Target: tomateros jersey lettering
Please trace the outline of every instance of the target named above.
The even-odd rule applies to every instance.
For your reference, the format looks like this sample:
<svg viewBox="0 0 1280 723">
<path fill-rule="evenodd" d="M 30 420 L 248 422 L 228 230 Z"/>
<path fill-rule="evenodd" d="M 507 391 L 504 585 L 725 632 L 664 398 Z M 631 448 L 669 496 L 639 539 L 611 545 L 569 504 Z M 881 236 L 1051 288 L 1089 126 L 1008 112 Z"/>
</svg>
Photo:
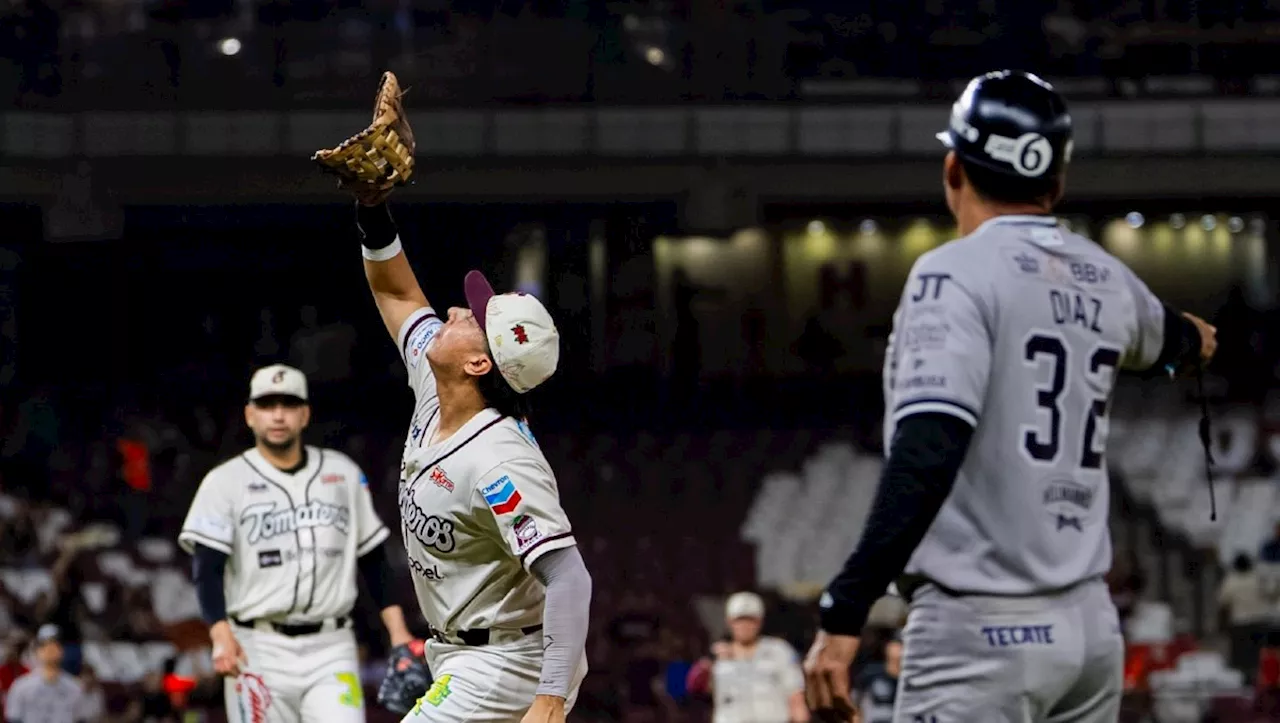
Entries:
<svg viewBox="0 0 1280 723">
<path fill-rule="evenodd" d="M 241 620 L 266 619 L 293 622 L 314 622 L 350 613 L 357 594 L 355 575 L 357 558 L 383 542 L 390 534 L 374 510 L 364 474 L 350 458 L 333 450 L 307 447 L 306 465 L 295 473 L 286 473 L 273 466 L 254 448 L 211 470 L 200 485 L 179 535 L 179 544 L 190 554 L 197 543 L 229 555 L 225 584 L 228 614 Z"/>
<path fill-rule="evenodd" d="M 430 309 L 421 309 L 406 320 L 399 337 L 416 402 L 401 466 L 399 501 L 402 531 L 415 593 L 424 616 L 433 628 L 450 633 L 475 628 L 517 628 L 541 624 L 545 589 L 530 572 L 531 565 L 544 554 L 576 544 L 568 520 L 560 504 L 556 479 L 527 425 L 486 408 L 447 439 L 431 444 L 438 425 L 438 402 L 434 377 L 425 358 L 416 367 L 407 351 L 420 345 L 424 354 L 441 323 Z"/>
<path fill-rule="evenodd" d="M 1110 567 L 1111 545 L 1107 524 L 1109 485 L 1104 459 L 1108 407 L 1119 368 L 1149 369 L 1163 344 L 1163 305 L 1125 265 L 1088 239 L 1061 229 L 1052 217 L 1004 216 L 986 222 L 973 233 L 921 256 L 912 268 L 895 317 L 884 369 L 886 449 L 899 422 L 911 414 L 935 412 L 954 416 L 975 427 L 971 445 L 949 497 L 906 569 L 960 591 L 997 594 L 1029 594 L 1063 587 L 1104 574 Z"/>
</svg>

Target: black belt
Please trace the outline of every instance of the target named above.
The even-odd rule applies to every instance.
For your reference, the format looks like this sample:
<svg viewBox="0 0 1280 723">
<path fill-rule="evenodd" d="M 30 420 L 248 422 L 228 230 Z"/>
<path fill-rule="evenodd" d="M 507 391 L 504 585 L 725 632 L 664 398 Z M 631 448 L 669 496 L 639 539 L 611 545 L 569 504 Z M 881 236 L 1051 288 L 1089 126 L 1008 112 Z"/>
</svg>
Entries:
<svg viewBox="0 0 1280 723">
<path fill-rule="evenodd" d="M 232 622 L 241 627 L 256 628 L 259 623 L 264 623 L 277 633 L 291 637 L 295 637 L 315 634 L 321 632 L 328 621 L 323 621 L 316 623 L 303 623 L 293 624 L 259 620 L 245 621 L 232 617 Z M 341 616 L 333 619 L 333 630 L 345 629 L 350 623 L 350 618 Z"/>
<path fill-rule="evenodd" d="M 456 632 L 453 636 L 467 646 L 483 646 L 488 644 L 491 636 L 490 629 L 470 629 Z M 431 638 L 437 642 L 448 644 L 455 644 L 444 632 L 431 629 Z M 528 635 L 541 631 L 543 627 L 542 623 L 531 626 L 520 628 L 521 633 Z"/>
<path fill-rule="evenodd" d="M 974 596 L 1017 599 L 1050 596 L 1061 594 L 1086 584 L 1101 580 L 1101 577 L 1091 577 L 1069 585 L 1025 594 L 1004 594 L 1000 593 L 963 591 L 952 589 L 926 577 L 904 573 L 895 581 L 897 585 L 900 596 L 909 603 L 916 592 L 926 585 L 931 585 L 946 596 L 955 598 Z"/>
</svg>

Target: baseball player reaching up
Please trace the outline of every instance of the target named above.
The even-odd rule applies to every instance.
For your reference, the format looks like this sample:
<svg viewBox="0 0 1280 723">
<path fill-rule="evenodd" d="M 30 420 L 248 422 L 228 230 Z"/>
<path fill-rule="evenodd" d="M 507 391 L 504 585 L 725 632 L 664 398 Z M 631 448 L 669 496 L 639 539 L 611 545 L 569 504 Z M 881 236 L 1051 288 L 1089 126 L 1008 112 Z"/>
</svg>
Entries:
<svg viewBox="0 0 1280 723">
<path fill-rule="evenodd" d="M 402 529 L 417 600 L 433 632 L 425 653 L 434 681 L 426 693 L 400 680 L 399 670 L 414 666 L 395 656 L 378 699 L 391 710 L 409 710 L 405 723 L 472 721 L 557 723 L 565 720 L 585 673 L 591 581 L 559 500 L 555 478 L 525 420 L 526 393 L 552 376 L 559 360 L 558 332 L 545 307 L 533 296 L 517 293 L 496 295 L 481 273 L 472 270 L 463 283 L 469 308 L 451 308 L 443 321 L 428 302 L 403 251 L 395 224 L 383 198 L 366 199 L 356 205 L 366 276 L 384 324 L 400 350 L 416 400 L 403 455 L 399 495 Z"/>
<path fill-rule="evenodd" d="M 1104 459 L 1108 405 L 1119 369 L 1163 374 L 1201 368 L 1216 351 L 1215 328 L 1161 302 L 1131 270 L 1090 240 L 1061 228 L 1050 212 L 1062 196 L 1071 147 L 1071 120 L 1063 100 L 1046 82 L 1025 72 L 999 71 L 974 78 L 954 105 L 948 130 L 938 135 L 949 149 L 943 166 L 945 195 L 962 237 L 920 257 L 910 273 L 897 311 L 885 364 L 885 437 L 888 456 L 861 541 L 820 600 L 821 629 L 805 661 L 807 703 L 825 719 L 850 720 L 848 673 L 868 610 L 895 577 L 909 607 L 894 721 L 901 723 L 1003 722 L 1102 723 L 1117 720 L 1122 688 L 1123 644 L 1117 614 L 1102 579 L 1113 559 L 1108 526 L 1109 483 Z"/>
<path fill-rule="evenodd" d="M 179 536 L 179 544 L 194 557 L 194 579 L 203 616 L 210 627 L 215 672 L 227 676 L 224 685 L 228 719 L 233 723 L 299 723 L 306 721 L 361 723 L 366 719 L 350 612 L 357 597 L 356 573 L 358 569 L 381 612 L 392 646 L 412 643 L 399 606 L 391 603 L 391 574 L 384 542 L 390 534 L 374 511 L 365 475 L 351 459 L 337 451 L 302 445 L 300 437 L 310 418 L 306 377 L 298 369 L 275 364 L 254 373 L 244 417 L 255 438 L 255 447 L 209 471 L 198 489 Z"/>
</svg>

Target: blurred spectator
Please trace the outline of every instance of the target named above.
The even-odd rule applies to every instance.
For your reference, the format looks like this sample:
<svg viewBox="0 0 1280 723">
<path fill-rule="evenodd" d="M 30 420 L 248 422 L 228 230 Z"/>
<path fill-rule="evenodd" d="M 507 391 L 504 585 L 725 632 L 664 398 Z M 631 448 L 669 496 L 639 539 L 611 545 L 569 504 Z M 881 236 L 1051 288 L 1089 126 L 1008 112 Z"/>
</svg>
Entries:
<svg viewBox="0 0 1280 723">
<path fill-rule="evenodd" d="M 253 347 L 255 366 L 265 366 L 275 362 L 280 357 L 281 347 L 276 336 L 274 312 L 269 307 L 263 307 L 259 313 L 259 336 Z"/>
<path fill-rule="evenodd" d="M 1263 544 L 1259 553 L 1259 559 L 1263 562 L 1276 564 L 1280 564 L 1280 520 L 1275 525 L 1272 539 Z"/>
<path fill-rule="evenodd" d="M 170 697 L 164 689 L 164 677 L 167 672 L 172 672 L 172 660 L 167 665 L 169 671 L 150 671 L 144 679 L 141 688 L 141 696 L 133 699 L 123 715 L 123 720 L 129 723 L 179 723 L 180 719 Z"/>
<path fill-rule="evenodd" d="M 658 606 L 656 598 L 650 593 L 629 598 L 623 611 L 610 622 L 609 633 L 614 643 L 624 651 L 633 650 L 645 644 L 657 641 L 660 622 L 656 611 Z"/>
<path fill-rule="evenodd" d="M 35 643 L 35 655 L 38 666 L 15 680 L 7 694 L 5 704 L 5 715 L 8 720 L 35 723 L 80 723 L 85 720 L 84 711 L 85 699 L 80 682 L 62 669 L 63 655 L 57 627 L 53 625 L 43 625 L 37 633 Z"/>
<path fill-rule="evenodd" d="M 57 627 L 59 656 L 64 668 L 73 675 L 79 672 L 82 659 L 82 634 L 80 620 L 88 616 L 82 594 L 84 583 L 83 569 L 77 563 L 77 557 L 81 550 L 76 537 L 67 537 L 58 556 L 51 568 L 52 588 L 42 599 L 38 607 L 38 614 L 42 622 Z"/>
<path fill-rule="evenodd" d="M 1217 599 L 1229 633 L 1231 648 L 1229 659 L 1232 667 L 1244 673 L 1247 680 L 1252 681 L 1258 665 L 1260 652 L 1278 611 L 1275 600 L 1265 596 L 1261 578 L 1250 557 L 1243 553 L 1236 556 L 1233 565 L 1220 586 Z"/>
<path fill-rule="evenodd" d="M 1113 601 L 1119 614 L 1122 625 L 1127 621 L 1141 597 L 1146 584 L 1135 554 L 1117 556 L 1106 578 Z"/>
<path fill-rule="evenodd" d="M 761 635 L 765 612 L 763 598 L 751 592 L 738 592 L 729 597 L 725 606 L 725 618 L 729 628 L 728 640 L 717 641 L 712 646 L 712 658 L 702 658 L 690 671 L 687 687 L 691 693 L 711 693 L 715 702 L 715 719 L 733 720 L 742 723 L 807 723 L 809 716 L 803 697 L 804 680 L 796 650 L 779 638 Z"/>
<path fill-rule="evenodd" d="M 22 565 L 36 562 L 39 547 L 30 504 L 22 499 L 15 499 L 12 517 L 0 520 L 0 559 L 9 564 Z"/>
<path fill-rule="evenodd" d="M 351 362 L 356 340 L 355 328 L 344 321 L 321 325 L 316 307 L 308 305 L 301 308 L 301 326 L 291 340 L 290 357 L 291 363 L 306 374 L 310 383 L 318 385 L 347 380 L 352 376 Z"/>
<path fill-rule="evenodd" d="M 19 630 L 10 628 L 10 632 L 0 644 L 0 715 L 4 715 L 7 694 L 15 680 L 28 672 L 28 668 L 22 663 L 22 654 L 28 643 L 27 635 Z M 4 720 L 10 720 L 6 716 Z"/>
<path fill-rule="evenodd" d="M 84 694 L 84 703 L 81 709 L 83 717 L 77 723 L 106 723 L 107 709 L 105 692 L 97 677 L 96 672 L 91 666 L 85 665 L 81 668 L 80 679 Z"/>
<path fill-rule="evenodd" d="M 860 714 L 859 723 L 892 723 L 898 678 L 901 671 L 902 647 L 901 631 L 894 631 L 885 642 L 879 659 L 862 666 L 854 681 L 854 689 L 851 696 Z"/>
</svg>

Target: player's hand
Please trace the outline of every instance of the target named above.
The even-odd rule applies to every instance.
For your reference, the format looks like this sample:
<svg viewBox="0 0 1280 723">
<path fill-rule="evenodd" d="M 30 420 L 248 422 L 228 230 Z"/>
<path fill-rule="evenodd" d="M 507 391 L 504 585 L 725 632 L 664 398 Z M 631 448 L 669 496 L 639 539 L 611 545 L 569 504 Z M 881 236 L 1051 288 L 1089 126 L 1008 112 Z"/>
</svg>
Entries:
<svg viewBox="0 0 1280 723">
<path fill-rule="evenodd" d="M 806 704 L 813 713 L 815 722 L 850 723 L 856 720 L 856 711 L 850 696 L 849 671 L 860 644 L 859 638 L 854 636 L 832 635 L 820 630 L 804 661 Z"/>
<path fill-rule="evenodd" d="M 394 646 L 389 656 L 386 675 L 380 685 L 377 697 L 378 703 L 391 712 L 401 715 L 408 713 L 413 707 L 416 701 L 426 694 L 432 682 L 432 677 L 425 660 L 425 643 L 420 640 L 412 640 L 408 643 Z"/>
<path fill-rule="evenodd" d="M 565 723 L 565 699 L 556 696 L 546 695 L 537 695 L 531 707 L 522 719 L 522 723 Z"/>
<path fill-rule="evenodd" d="M 212 645 L 212 654 L 215 673 L 221 676 L 235 677 L 239 676 L 247 662 L 247 657 L 236 639 L 228 622 L 220 621 L 211 627 L 210 634 Z"/>
<path fill-rule="evenodd" d="M 1199 332 L 1201 340 L 1200 359 L 1202 366 L 1207 366 L 1215 354 L 1217 349 L 1216 328 L 1197 316 L 1183 312 L 1183 316 L 1194 324 Z"/>
<path fill-rule="evenodd" d="M 716 660 L 728 660 L 732 658 L 733 649 L 732 644 L 726 641 L 718 641 L 712 644 L 711 649 L 712 654 Z"/>
</svg>

